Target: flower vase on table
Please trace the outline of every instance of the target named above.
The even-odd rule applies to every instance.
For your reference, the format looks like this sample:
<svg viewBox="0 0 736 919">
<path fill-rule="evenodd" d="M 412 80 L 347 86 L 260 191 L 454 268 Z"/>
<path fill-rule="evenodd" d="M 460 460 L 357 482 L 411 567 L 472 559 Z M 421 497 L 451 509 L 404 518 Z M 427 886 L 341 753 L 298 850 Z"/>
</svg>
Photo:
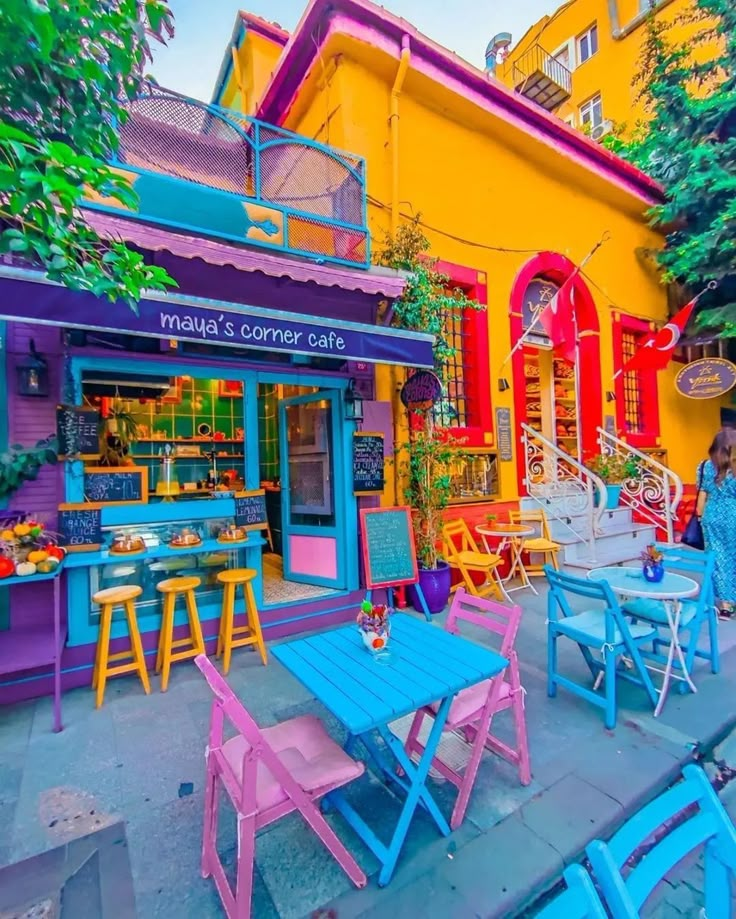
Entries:
<svg viewBox="0 0 736 919">
<path fill-rule="evenodd" d="M 390 634 L 390 616 L 391 610 L 385 605 L 374 604 L 369 600 L 364 600 L 361 605 L 357 620 L 358 628 L 365 646 L 368 651 L 374 655 L 378 655 L 386 652 Z"/>
<path fill-rule="evenodd" d="M 654 544 L 650 544 L 641 555 L 644 578 L 649 582 L 654 583 L 658 583 L 662 581 L 664 576 L 663 554 L 657 550 Z"/>
</svg>

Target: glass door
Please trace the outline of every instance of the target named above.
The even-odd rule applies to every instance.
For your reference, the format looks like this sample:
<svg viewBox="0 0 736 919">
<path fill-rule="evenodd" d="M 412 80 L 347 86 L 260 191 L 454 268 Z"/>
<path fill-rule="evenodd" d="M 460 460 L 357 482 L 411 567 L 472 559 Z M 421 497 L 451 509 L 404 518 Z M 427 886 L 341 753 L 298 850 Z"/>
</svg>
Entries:
<svg viewBox="0 0 736 919">
<path fill-rule="evenodd" d="M 283 545 L 283 575 L 286 580 L 341 589 L 347 588 L 344 466 L 340 433 L 340 403 L 338 391 L 329 390 L 282 400 L 279 406 L 279 423 Z"/>
</svg>

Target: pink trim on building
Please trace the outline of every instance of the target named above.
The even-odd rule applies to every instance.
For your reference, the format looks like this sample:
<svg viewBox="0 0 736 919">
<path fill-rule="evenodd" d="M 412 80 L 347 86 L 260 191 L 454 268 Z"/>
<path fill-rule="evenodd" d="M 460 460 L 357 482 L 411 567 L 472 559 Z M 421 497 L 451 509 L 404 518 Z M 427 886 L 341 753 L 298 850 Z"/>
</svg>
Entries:
<svg viewBox="0 0 736 919">
<path fill-rule="evenodd" d="M 282 45 L 287 44 L 291 34 L 276 23 L 268 21 L 254 14 L 244 11 L 240 11 L 238 15 L 248 30 L 267 38 Z"/>
</svg>

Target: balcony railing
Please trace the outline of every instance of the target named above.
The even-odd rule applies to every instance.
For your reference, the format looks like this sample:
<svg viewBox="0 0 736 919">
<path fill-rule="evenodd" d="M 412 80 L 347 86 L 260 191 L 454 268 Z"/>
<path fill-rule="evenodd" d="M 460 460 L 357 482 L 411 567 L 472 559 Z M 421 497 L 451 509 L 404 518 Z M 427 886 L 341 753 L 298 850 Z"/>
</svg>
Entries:
<svg viewBox="0 0 736 919">
<path fill-rule="evenodd" d="M 567 67 L 547 52 L 538 44 L 534 44 L 518 59 L 510 63 L 512 84 L 515 90 L 537 104 L 549 111 L 553 111 L 570 97 L 572 90 L 572 76 Z"/>
<path fill-rule="evenodd" d="M 370 258 L 366 208 L 365 160 L 244 115 L 156 88 L 129 104 L 129 118 L 119 127 L 119 152 L 111 165 L 130 178 L 139 197 L 138 210 L 127 215 L 190 233 L 200 233 L 313 259 L 355 267 L 368 267 Z M 89 199 L 89 207 L 119 213 L 123 209 L 108 199 Z"/>
</svg>

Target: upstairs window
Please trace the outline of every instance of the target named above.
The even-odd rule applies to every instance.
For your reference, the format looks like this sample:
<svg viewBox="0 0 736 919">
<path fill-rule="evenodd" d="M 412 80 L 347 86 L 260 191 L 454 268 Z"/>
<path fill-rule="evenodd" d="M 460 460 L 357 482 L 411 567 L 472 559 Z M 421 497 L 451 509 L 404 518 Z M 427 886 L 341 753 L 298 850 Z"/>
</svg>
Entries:
<svg viewBox="0 0 736 919">
<path fill-rule="evenodd" d="M 588 126 L 591 130 L 603 124 L 602 103 L 600 92 L 582 104 L 579 108 L 580 122 L 583 127 Z"/>
<path fill-rule="evenodd" d="M 578 51 L 578 63 L 582 64 L 595 54 L 598 50 L 598 42 L 597 25 L 593 24 L 589 29 L 579 36 L 577 41 Z"/>
</svg>

